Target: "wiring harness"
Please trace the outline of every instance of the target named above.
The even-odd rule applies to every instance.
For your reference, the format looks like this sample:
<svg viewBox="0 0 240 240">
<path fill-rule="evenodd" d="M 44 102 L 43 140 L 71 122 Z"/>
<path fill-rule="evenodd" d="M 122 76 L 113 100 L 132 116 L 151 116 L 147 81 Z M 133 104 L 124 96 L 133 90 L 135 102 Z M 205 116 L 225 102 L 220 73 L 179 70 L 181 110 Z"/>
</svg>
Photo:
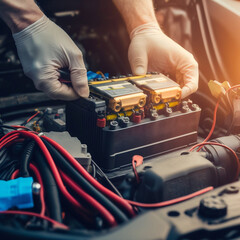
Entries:
<svg viewBox="0 0 240 240">
<path fill-rule="evenodd" d="M 33 211 L 19 211 L 14 209 L 0 212 L 1 214 L 10 215 L 26 215 L 35 217 L 38 219 L 47 220 L 52 228 L 68 229 L 67 217 L 69 213 L 76 218 L 84 227 L 95 229 L 97 223 L 102 228 L 113 227 L 125 222 L 134 217 L 138 212 L 135 206 L 144 207 L 159 207 L 169 205 L 192 198 L 212 189 L 212 187 L 197 192 L 182 198 L 158 204 L 143 204 L 124 199 L 101 184 L 86 171 L 77 160 L 72 157 L 63 147 L 43 134 L 39 134 L 21 126 L 7 127 L 13 130 L 3 136 L 0 140 L 0 152 L 5 151 L 20 144 L 21 151 L 18 164 L 15 164 L 13 168 L 5 179 L 14 179 L 18 177 L 25 177 L 32 176 L 41 186 L 39 198 L 34 200 L 36 203 Z M 4 172 L 8 172 L 6 168 Z"/>
</svg>

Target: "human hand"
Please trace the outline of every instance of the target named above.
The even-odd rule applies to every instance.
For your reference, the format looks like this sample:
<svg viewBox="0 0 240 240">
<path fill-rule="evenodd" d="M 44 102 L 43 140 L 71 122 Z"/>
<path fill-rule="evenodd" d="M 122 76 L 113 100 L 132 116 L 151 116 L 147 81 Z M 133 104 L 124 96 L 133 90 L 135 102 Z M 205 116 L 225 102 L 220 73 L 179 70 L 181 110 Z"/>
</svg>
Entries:
<svg viewBox="0 0 240 240">
<path fill-rule="evenodd" d="M 157 23 L 147 23 L 137 27 L 132 31 L 130 35 L 131 41 L 129 48 L 128 54 L 129 60 L 131 67 L 133 73 L 137 75 L 144 75 L 147 71 L 162 72 L 171 74 L 176 76 L 176 80 L 183 85 L 182 90 L 182 98 L 184 98 L 196 91 L 198 87 L 198 65 L 194 58 L 192 54 L 187 51 L 171 39 L 165 35 L 159 27 Z"/>
<path fill-rule="evenodd" d="M 36 88 L 39 90 L 43 91 L 50 97 L 54 99 L 71 100 L 76 100 L 79 96 L 86 97 L 89 95 L 89 90 L 88 86 L 87 73 L 83 60 L 82 53 L 67 34 L 58 26 L 45 16 L 41 18 L 21 31 L 13 34 L 20 60 L 22 64 L 25 75 L 32 79 Z M 69 67 L 72 86 L 69 86 L 59 81 L 60 74 L 57 69 Z"/>
</svg>

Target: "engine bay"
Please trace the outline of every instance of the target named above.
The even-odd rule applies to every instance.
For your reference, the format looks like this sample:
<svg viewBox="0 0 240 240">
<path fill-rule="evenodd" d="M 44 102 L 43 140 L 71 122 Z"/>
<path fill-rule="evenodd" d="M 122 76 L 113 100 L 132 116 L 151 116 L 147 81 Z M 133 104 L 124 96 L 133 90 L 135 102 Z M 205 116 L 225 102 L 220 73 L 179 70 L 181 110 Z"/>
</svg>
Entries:
<svg viewBox="0 0 240 240">
<path fill-rule="evenodd" d="M 90 81 L 90 87 L 95 84 L 105 91 L 91 91 L 89 98 L 83 98 L 66 104 L 46 107 L 2 115 L 1 136 L 1 158 L 0 173 L 2 188 L 6 189 L 2 195 L 2 226 L 18 225 L 17 230 L 30 232 L 35 231 L 66 231 L 69 236 L 77 230 L 80 234 L 88 229 L 88 238 L 100 231 L 99 238 L 112 237 L 103 233 L 108 229 L 123 225 L 123 229 L 115 230 L 119 238 L 131 219 L 142 218 L 154 209 L 176 206 L 177 210 L 168 210 L 169 219 L 180 217 L 181 204 L 186 206 L 186 201 L 197 203 L 193 200 L 197 197 L 201 200 L 198 206 L 184 212 L 187 217 L 196 218 L 200 221 L 210 221 L 209 225 L 228 222 L 235 218 L 227 210 L 229 201 L 233 201 L 239 190 L 237 184 L 231 184 L 238 179 L 240 168 L 239 159 L 240 138 L 238 133 L 209 140 L 214 128 L 214 123 L 208 136 L 204 139 L 197 134 L 201 109 L 189 99 L 182 101 L 175 97 L 162 98 L 162 92 L 157 95 L 161 100 L 157 103 L 152 102 L 152 95 L 145 91 L 141 92 L 140 98 L 146 93 L 144 104 L 138 105 L 141 100 L 131 101 L 135 93 L 125 89 L 127 81 L 125 75 L 118 78 L 98 78 Z M 144 76 L 128 76 L 140 80 L 158 79 L 159 75 L 155 73 Z M 222 91 L 231 92 L 231 99 L 235 99 L 238 93 L 231 90 L 240 86 L 229 87 L 226 91 L 221 84 Z M 113 81 L 118 84 L 111 88 L 115 95 L 110 97 L 104 94 Z M 114 98 L 121 107 L 131 103 L 129 108 L 122 107 L 118 112 L 112 103 Z M 164 86 L 164 90 L 172 92 L 171 83 L 168 87 Z M 212 194 L 213 187 L 217 193 L 224 184 L 219 194 Z M 216 104 L 214 119 L 218 108 Z M 124 96 L 128 101 L 122 102 Z M 209 197 L 200 195 L 208 193 Z M 15 213 L 18 217 L 11 218 Z M 121 93 L 116 92 L 120 89 Z"/>
<path fill-rule="evenodd" d="M 50 100 L 47 96 L 35 90 L 30 80 L 24 76 L 10 35 L 4 24 L 0 21 L 0 82 L 1 86 L 0 109 L 0 181 L 2 192 L 0 196 L 0 232 L 3 239 L 233 239 L 240 237 L 239 226 L 240 208 L 238 207 L 240 185 L 239 181 L 240 163 L 240 88 L 237 71 L 228 72 L 225 68 L 224 57 L 221 62 L 218 57 L 217 44 L 213 41 L 209 18 L 213 17 L 217 29 L 219 24 L 210 11 L 214 5 L 222 7 L 217 0 L 209 1 L 156 1 L 156 14 L 168 35 L 197 56 L 200 68 L 200 82 L 198 92 L 185 99 L 181 99 L 181 83 L 175 82 L 176 78 L 167 73 L 150 72 L 142 76 L 132 75 L 127 60 L 127 48 L 129 40 L 123 24 L 118 18 L 117 12 L 110 3 L 101 4 L 94 1 L 81 5 L 71 0 L 68 6 L 51 1 L 47 4 L 44 0 L 38 2 L 52 19 L 66 30 L 84 54 L 87 68 L 93 70 L 88 72 L 90 93 L 89 97 L 67 102 Z M 70 84 L 68 73 L 63 68 L 61 74 L 63 83 Z M 97 23 L 86 13 L 94 8 L 92 15 L 102 19 Z M 185 31 L 180 32 L 175 24 Z"/>
</svg>

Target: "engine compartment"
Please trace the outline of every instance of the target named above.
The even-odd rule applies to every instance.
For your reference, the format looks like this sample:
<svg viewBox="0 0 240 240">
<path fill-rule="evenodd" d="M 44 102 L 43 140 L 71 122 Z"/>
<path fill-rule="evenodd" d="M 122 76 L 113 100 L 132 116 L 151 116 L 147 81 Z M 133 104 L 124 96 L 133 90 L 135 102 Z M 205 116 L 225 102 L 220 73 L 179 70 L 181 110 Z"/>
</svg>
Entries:
<svg viewBox="0 0 240 240">
<path fill-rule="evenodd" d="M 82 5 L 70 0 L 68 6 L 61 4 L 54 5 L 54 1 L 38 1 L 52 19 L 66 30 L 75 41 L 84 54 L 88 69 L 110 73 L 110 77 L 102 76 L 94 79 L 88 83 L 92 89 L 90 97 L 67 103 L 48 99 L 44 94 L 35 91 L 30 80 L 23 76 L 19 61 L 8 31 L 1 22 L 0 54 L 1 58 L 0 67 L 1 96 L 0 103 L 1 114 L 0 137 L 0 179 L 5 181 L 2 186 L 8 194 L 0 194 L 1 201 L 0 227 L 1 237 L 8 239 L 98 239 L 232 239 L 239 236 L 239 159 L 240 154 L 239 117 L 239 86 L 236 77 L 227 79 L 216 53 L 206 13 L 208 3 L 204 1 L 185 1 L 156 1 L 156 10 L 158 19 L 169 35 L 187 49 L 195 53 L 200 67 L 200 84 L 198 92 L 187 99 L 180 102 L 177 90 L 174 96 L 163 98 L 161 89 L 154 89 L 147 83 L 143 88 L 139 81 L 157 77 L 158 73 L 151 73 L 138 79 L 131 75 L 126 52 L 129 40 L 123 25 L 116 11 L 110 3 L 101 4 L 94 1 Z M 208 86 L 208 79 L 217 79 L 222 93 L 218 101 L 212 96 Z M 93 8 L 92 16 L 101 19 L 97 24 L 86 12 Z M 126 87 L 127 95 L 116 91 L 130 83 L 132 87 Z M 225 88 L 221 84 L 226 79 L 233 88 Z M 6 210 L 1 207 L 1 203 L 8 202 L 9 206 Z M 114 96 L 106 92 L 111 88 L 117 92 Z M 219 1 L 211 1 L 211 7 Z M 157 102 L 160 95 L 162 102 Z M 167 76 L 174 80 L 174 76 Z"/>
<path fill-rule="evenodd" d="M 195 104 L 196 108 L 187 107 L 194 105 L 191 100 L 179 102 L 166 116 L 166 107 L 157 111 L 156 118 L 151 118 L 148 114 L 139 122 L 133 122 L 134 110 L 127 124 L 121 126 L 122 117 L 119 112 L 114 120 L 110 119 L 105 125 L 98 125 L 98 117 L 99 111 L 95 111 L 95 106 L 103 106 L 95 101 L 102 101 L 102 99 L 95 100 L 93 109 L 89 104 L 85 104 L 88 99 L 81 99 L 65 105 L 42 107 L 35 109 L 2 115 L 1 136 L 1 150 L 0 178 L 20 189 L 16 193 L 8 196 L 9 210 L 2 212 L 2 226 L 8 227 L 18 225 L 17 230 L 25 236 L 25 232 L 39 231 L 40 235 L 51 230 L 55 233 L 51 237 L 56 237 L 59 231 L 63 231 L 71 239 L 75 239 L 73 235 L 77 231 L 80 237 L 87 229 L 86 238 L 100 238 L 110 237 L 115 234 L 120 238 L 131 225 L 138 224 L 134 219 L 148 218 L 153 213 L 162 215 L 162 210 L 152 210 L 164 207 L 178 209 L 167 211 L 170 219 L 179 217 L 186 200 L 197 204 L 200 198 L 200 205 L 185 211 L 185 215 L 199 219 L 210 221 L 208 224 L 230 223 L 233 215 L 227 211 L 218 215 L 215 205 L 220 201 L 226 208 L 225 195 L 219 193 L 216 201 L 214 192 L 219 192 L 220 187 L 224 185 L 228 195 L 227 200 L 231 202 L 239 190 L 233 183 L 239 178 L 239 158 L 240 138 L 238 134 L 212 139 L 210 143 L 196 134 L 201 109 Z M 158 152 L 152 151 L 152 146 L 159 141 L 144 145 L 139 141 L 134 141 L 137 146 L 131 144 L 131 131 L 141 135 L 142 131 L 147 139 L 148 134 L 137 127 L 146 124 L 150 136 L 164 124 L 165 131 L 159 131 L 157 135 L 161 137 L 160 144 L 166 140 L 166 145 L 157 145 Z M 121 140 L 127 143 L 123 152 L 115 148 L 112 155 L 96 155 L 94 151 L 102 148 L 100 143 L 110 141 L 106 146 L 110 146 L 118 140 L 121 148 Z M 96 131 L 108 131 L 119 132 L 129 131 L 126 135 L 130 142 L 118 135 L 104 139 L 95 139 L 98 135 Z M 28 195 L 33 196 L 32 201 L 21 191 L 23 183 L 12 183 L 11 181 L 22 180 L 28 181 L 32 179 L 28 188 Z M 172 127 L 183 126 L 187 121 L 189 126 L 181 129 L 183 138 L 178 138 L 180 131 L 174 131 L 175 136 L 170 136 Z M 82 142 L 86 133 L 97 143 L 91 148 L 92 142 Z M 111 129 L 111 121 L 115 121 L 120 125 Z M 44 221 L 45 215 L 40 215 L 47 210 L 48 222 Z M 104 233 L 108 228 L 113 228 L 113 233 Z M 19 217 L 11 218 L 11 214 L 16 214 L 19 210 Z M 173 139 L 180 144 L 174 144 L 167 139 Z M 93 113 L 87 115 L 82 108 Z M 105 114 L 106 120 L 113 112 Z M 33 213 L 34 218 L 28 216 L 29 212 Z M 161 122 L 157 127 L 152 123 Z M 186 116 L 178 119 L 179 114 Z M 202 203 L 206 199 L 207 207 Z M 110 164 L 116 161 L 119 165 Z M 193 138 L 185 138 L 193 134 Z M 211 197 L 205 197 L 205 192 Z M 25 209 L 28 204 L 30 209 Z M 90 104 L 93 98 L 90 96 Z M 177 239 L 181 236 L 176 234 Z M 188 232 L 190 239 L 192 235 Z M 115 158 L 119 153 L 119 158 Z"/>
</svg>

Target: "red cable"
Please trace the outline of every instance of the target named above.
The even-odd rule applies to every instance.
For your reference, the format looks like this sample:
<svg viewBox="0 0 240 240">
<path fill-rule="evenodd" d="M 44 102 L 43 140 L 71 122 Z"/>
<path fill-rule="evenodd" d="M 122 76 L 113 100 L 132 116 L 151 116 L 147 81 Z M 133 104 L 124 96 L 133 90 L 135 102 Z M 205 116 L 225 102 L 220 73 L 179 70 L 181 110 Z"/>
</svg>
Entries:
<svg viewBox="0 0 240 240">
<path fill-rule="evenodd" d="M 88 211 L 68 192 L 63 183 L 59 173 L 55 164 L 48 150 L 42 141 L 38 136 L 33 133 L 22 130 L 17 131 L 23 136 L 26 137 L 34 139 L 42 151 L 48 163 L 56 181 L 59 188 L 62 193 L 70 203 L 80 210 L 79 212 L 87 221 L 91 221 L 90 217 L 89 216 L 89 211 Z"/>
<path fill-rule="evenodd" d="M 88 194 L 80 187 L 70 178 L 62 171 L 60 169 L 60 173 L 65 183 L 69 185 L 74 191 L 94 208 L 98 211 L 109 224 L 109 225 L 113 227 L 117 225 L 117 223 L 115 220 L 115 219 L 111 213 L 96 200 L 91 196 Z"/>
<path fill-rule="evenodd" d="M 217 102 L 215 106 L 215 108 L 213 118 L 213 123 L 210 131 L 208 135 L 203 141 L 202 143 L 204 143 L 208 141 L 212 135 L 214 131 L 216 123 L 217 116 L 217 112 L 221 99 L 221 97 L 220 97 Z M 230 90 L 232 90 L 236 88 L 239 88 L 240 86 L 240 84 L 236 85 L 227 89 L 224 95 L 225 95 L 229 94 Z M 194 147 L 196 146 L 195 144 L 189 151 L 191 151 L 196 148 Z M 197 151 L 199 152 L 203 146 L 201 146 Z"/>
<path fill-rule="evenodd" d="M 26 123 L 28 123 L 40 113 L 40 111 L 38 111 L 28 119 L 27 118 Z"/>
<path fill-rule="evenodd" d="M 46 140 L 58 150 L 65 158 L 69 160 L 69 161 L 82 176 L 86 178 L 93 186 L 106 195 L 121 206 L 123 207 L 123 209 L 127 210 L 130 215 L 134 217 L 135 213 L 131 205 L 124 199 L 120 197 L 108 189 L 106 188 L 94 179 L 81 165 L 78 161 L 74 158 L 60 145 L 53 140 L 45 136 L 42 136 L 42 138 L 44 138 Z"/>
<path fill-rule="evenodd" d="M 136 161 L 135 163 L 134 159 L 132 159 L 132 165 L 135 177 L 138 184 L 140 183 L 140 181 L 138 173 L 136 169 Z"/>
<path fill-rule="evenodd" d="M 215 128 L 217 116 L 217 112 L 221 99 L 222 98 L 219 98 L 215 106 L 215 108 L 213 118 L 213 123 L 210 131 L 208 135 L 204 140 L 203 142 L 207 142 L 209 140 L 213 133 Z"/>
<path fill-rule="evenodd" d="M 12 136 L 14 137 L 10 137 L 6 139 L 1 143 L 0 144 L 0 149 L 6 145 L 10 146 L 8 145 L 11 143 L 12 144 L 16 142 L 20 142 L 16 140 L 20 137 L 16 136 Z"/>
<path fill-rule="evenodd" d="M 44 198 L 44 187 L 42 178 L 40 173 L 36 166 L 33 164 L 31 162 L 29 166 L 30 168 L 34 174 L 38 182 L 41 186 L 40 192 L 40 196 L 41 206 L 42 204 L 40 215 L 44 215 L 46 210 L 46 206 Z"/>
<path fill-rule="evenodd" d="M 129 200 L 127 200 L 129 203 L 135 206 L 147 208 L 157 208 L 167 206 L 174 204 L 191 199 L 192 198 L 198 196 L 214 189 L 213 188 L 211 185 L 210 187 L 208 187 L 193 193 L 185 196 L 170 200 L 158 203 L 141 203 Z"/>
<path fill-rule="evenodd" d="M 12 180 L 16 178 L 19 173 L 19 169 L 16 169 L 12 174 L 10 179 Z"/>
<path fill-rule="evenodd" d="M 40 173 L 36 167 L 36 166 L 31 163 L 30 164 L 29 166 L 30 168 L 33 172 L 38 182 L 41 186 L 40 193 L 40 199 L 42 207 L 40 214 L 40 215 L 44 215 L 46 208 L 46 206 L 44 198 L 44 188 L 42 179 Z M 11 180 L 16 178 L 19 173 L 19 169 L 18 169 L 16 170 L 15 170 L 11 176 Z"/>
<path fill-rule="evenodd" d="M 237 168 L 236 178 L 237 180 L 240 173 L 240 165 L 239 160 L 237 155 L 234 150 L 229 147 L 223 144 L 222 144 L 215 142 L 201 142 L 203 143 L 196 144 L 196 145 L 192 147 L 194 149 L 200 146 L 201 147 L 205 145 L 214 145 L 223 147 L 229 150 L 234 156 L 236 160 Z"/>
<path fill-rule="evenodd" d="M 22 129 L 29 130 L 27 127 L 19 125 L 11 125 L 11 127 L 16 128 L 17 131 L 19 128 Z"/>
<path fill-rule="evenodd" d="M 52 219 L 46 216 L 42 215 L 39 214 L 34 212 L 20 211 L 10 210 L 6 210 L 8 211 L 0 211 L 0 214 L 12 214 L 17 215 L 15 214 L 23 215 L 27 215 L 36 217 L 40 218 L 44 220 L 46 220 L 53 224 L 56 227 L 54 228 L 59 228 L 69 230 L 69 227 L 64 224 L 63 224 Z"/>
<path fill-rule="evenodd" d="M 6 138 L 7 140 L 10 136 L 14 135 L 12 136 L 18 136 L 19 134 L 17 130 L 13 130 L 15 131 L 12 131 L 6 134 L 0 139 L 0 143 L 2 143 Z"/>
</svg>

